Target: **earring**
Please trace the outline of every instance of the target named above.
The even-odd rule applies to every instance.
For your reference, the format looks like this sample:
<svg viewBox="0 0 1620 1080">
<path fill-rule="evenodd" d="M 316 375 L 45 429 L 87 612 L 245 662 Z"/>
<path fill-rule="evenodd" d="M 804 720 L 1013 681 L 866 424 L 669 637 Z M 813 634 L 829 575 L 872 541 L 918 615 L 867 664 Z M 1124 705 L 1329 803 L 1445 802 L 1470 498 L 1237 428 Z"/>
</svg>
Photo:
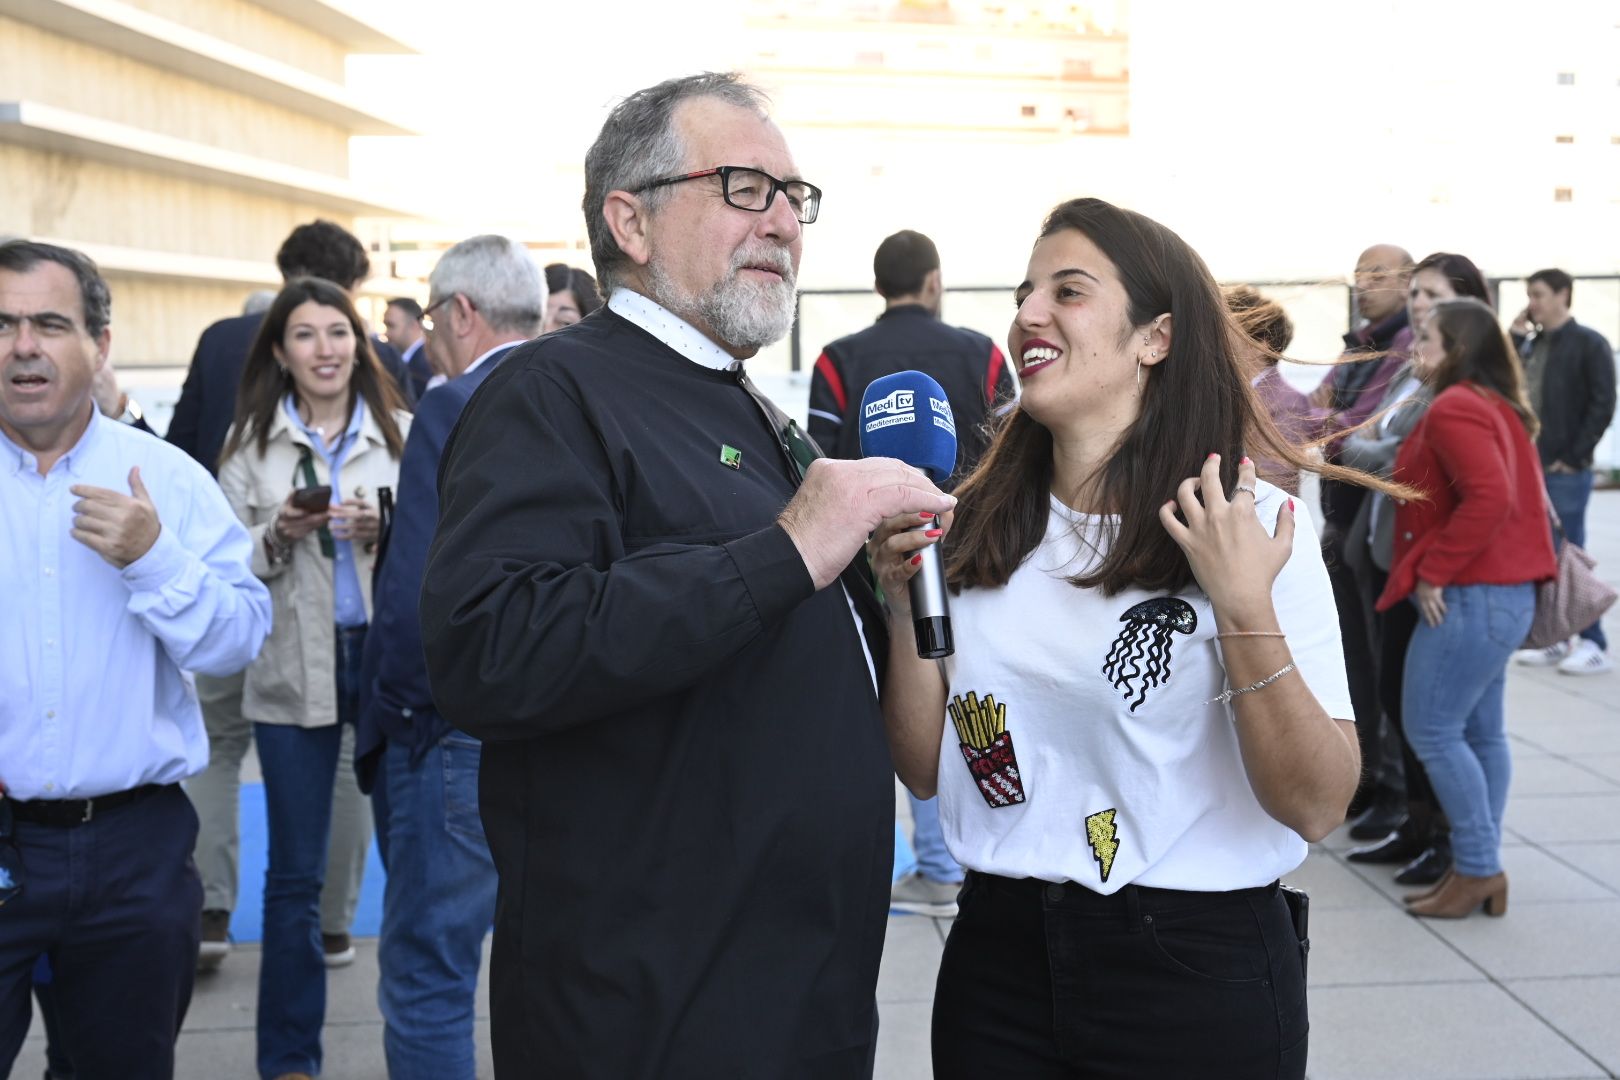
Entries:
<svg viewBox="0 0 1620 1080">
<path fill-rule="evenodd" d="M 1142 376 L 1142 363 L 1139 356 L 1136 371 L 1136 377 L 1137 389 L 1139 393 L 1141 392 Z"/>
</svg>

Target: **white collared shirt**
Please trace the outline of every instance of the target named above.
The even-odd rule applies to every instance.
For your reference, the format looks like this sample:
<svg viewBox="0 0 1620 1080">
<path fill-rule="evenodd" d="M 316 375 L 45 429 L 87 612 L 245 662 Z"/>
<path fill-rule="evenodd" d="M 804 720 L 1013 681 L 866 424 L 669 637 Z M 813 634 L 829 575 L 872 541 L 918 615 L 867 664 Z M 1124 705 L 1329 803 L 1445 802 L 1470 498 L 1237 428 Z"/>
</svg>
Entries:
<svg viewBox="0 0 1620 1080">
<path fill-rule="evenodd" d="M 188 671 L 224 676 L 240 671 L 257 656 L 271 625 L 269 590 L 250 571 L 252 541 L 211 476 L 185 453 L 157 438 L 94 412 L 78 443 L 41 477 L 36 455 L 0 436 L 0 626 L 0 780 L 14 798 L 50 800 L 104 796 L 149 783 L 170 784 L 203 771 L 210 747 Z M 80 483 L 128 493 L 130 467 L 138 465 L 162 525 L 157 540 L 143 556 L 120 571 L 71 535 L 76 498 L 69 488 Z"/>
<path fill-rule="evenodd" d="M 739 360 L 687 322 L 650 298 L 624 287 L 614 289 L 607 304 L 610 310 L 641 328 L 692 362 L 717 370 L 729 370 L 741 364 Z"/>
</svg>

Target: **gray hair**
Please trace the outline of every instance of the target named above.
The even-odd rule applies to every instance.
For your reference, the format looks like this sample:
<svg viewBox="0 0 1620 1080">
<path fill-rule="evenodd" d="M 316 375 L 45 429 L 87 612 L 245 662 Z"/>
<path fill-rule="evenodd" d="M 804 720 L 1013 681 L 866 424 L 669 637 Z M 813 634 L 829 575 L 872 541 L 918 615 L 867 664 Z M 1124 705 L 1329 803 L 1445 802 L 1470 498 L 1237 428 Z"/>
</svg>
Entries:
<svg viewBox="0 0 1620 1080">
<path fill-rule="evenodd" d="M 766 114 L 770 100 L 761 90 L 745 81 L 739 72 L 706 72 L 668 80 L 630 95 L 614 107 L 585 158 L 585 190 L 583 209 L 593 260 L 603 296 L 609 295 L 616 284 L 614 269 L 626 261 L 603 217 L 604 197 L 613 190 L 631 190 L 680 171 L 687 151 L 674 125 L 674 111 L 684 101 L 699 97 L 714 97 L 732 105 Z M 669 188 L 658 188 L 640 196 L 649 214 L 656 211 L 669 194 Z"/>
<path fill-rule="evenodd" d="M 108 285 L 94 261 L 82 252 L 61 246 L 22 239 L 13 239 L 0 244 L 0 269 L 20 274 L 27 273 L 43 262 L 53 262 L 65 267 L 74 274 L 80 290 L 85 328 L 91 337 L 98 337 L 110 324 L 111 297 Z"/>
<path fill-rule="evenodd" d="M 529 338 L 538 334 L 545 312 L 547 292 L 543 275 L 527 248 L 512 238 L 495 234 L 483 234 L 460 241 L 442 255 L 429 276 L 430 297 L 436 301 L 456 293 L 467 297 L 493 329 L 521 333 Z"/>
</svg>

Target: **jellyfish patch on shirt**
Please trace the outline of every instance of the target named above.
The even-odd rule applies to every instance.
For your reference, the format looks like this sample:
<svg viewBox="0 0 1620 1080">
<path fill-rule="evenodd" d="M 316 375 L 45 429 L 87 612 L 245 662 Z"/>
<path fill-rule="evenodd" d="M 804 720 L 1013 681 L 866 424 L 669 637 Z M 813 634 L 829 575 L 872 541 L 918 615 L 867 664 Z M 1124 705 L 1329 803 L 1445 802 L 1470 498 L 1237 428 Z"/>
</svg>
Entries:
<svg viewBox="0 0 1620 1080">
<path fill-rule="evenodd" d="M 966 696 L 956 695 L 946 707 L 958 735 L 960 750 L 977 787 L 990 808 L 995 809 L 1025 802 L 1026 798 L 1010 732 L 1006 728 L 1006 703 L 997 702 L 993 694 L 986 694 L 981 701 L 976 692 L 969 692 Z"/>
<path fill-rule="evenodd" d="M 1167 683 L 1171 672 L 1173 633 L 1190 634 L 1197 628 L 1197 616 L 1191 605 L 1176 597 L 1155 597 L 1132 606 L 1119 619 L 1126 625 L 1115 639 L 1102 668 L 1103 675 L 1111 680 L 1116 691 L 1122 689 L 1124 700 L 1131 701 L 1130 712 L 1144 703 L 1149 689 Z"/>
</svg>

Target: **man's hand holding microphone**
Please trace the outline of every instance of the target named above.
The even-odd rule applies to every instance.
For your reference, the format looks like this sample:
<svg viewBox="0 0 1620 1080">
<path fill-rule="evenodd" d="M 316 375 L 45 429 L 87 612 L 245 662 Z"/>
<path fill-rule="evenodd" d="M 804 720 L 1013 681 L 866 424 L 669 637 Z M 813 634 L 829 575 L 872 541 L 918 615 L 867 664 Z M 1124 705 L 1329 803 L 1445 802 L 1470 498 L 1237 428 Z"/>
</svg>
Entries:
<svg viewBox="0 0 1620 1080">
<path fill-rule="evenodd" d="M 951 654 L 952 646 L 939 543 L 948 529 L 955 499 L 935 486 L 954 470 L 956 451 L 954 420 L 944 391 L 934 379 L 920 372 L 906 371 L 874 381 L 864 394 L 860 419 L 863 458 L 855 461 L 818 460 L 810 467 L 803 486 L 779 519 L 805 559 L 818 589 L 831 583 L 865 545 L 890 608 L 891 622 L 913 622 L 920 657 L 935 658 Z"/>
</svg>

